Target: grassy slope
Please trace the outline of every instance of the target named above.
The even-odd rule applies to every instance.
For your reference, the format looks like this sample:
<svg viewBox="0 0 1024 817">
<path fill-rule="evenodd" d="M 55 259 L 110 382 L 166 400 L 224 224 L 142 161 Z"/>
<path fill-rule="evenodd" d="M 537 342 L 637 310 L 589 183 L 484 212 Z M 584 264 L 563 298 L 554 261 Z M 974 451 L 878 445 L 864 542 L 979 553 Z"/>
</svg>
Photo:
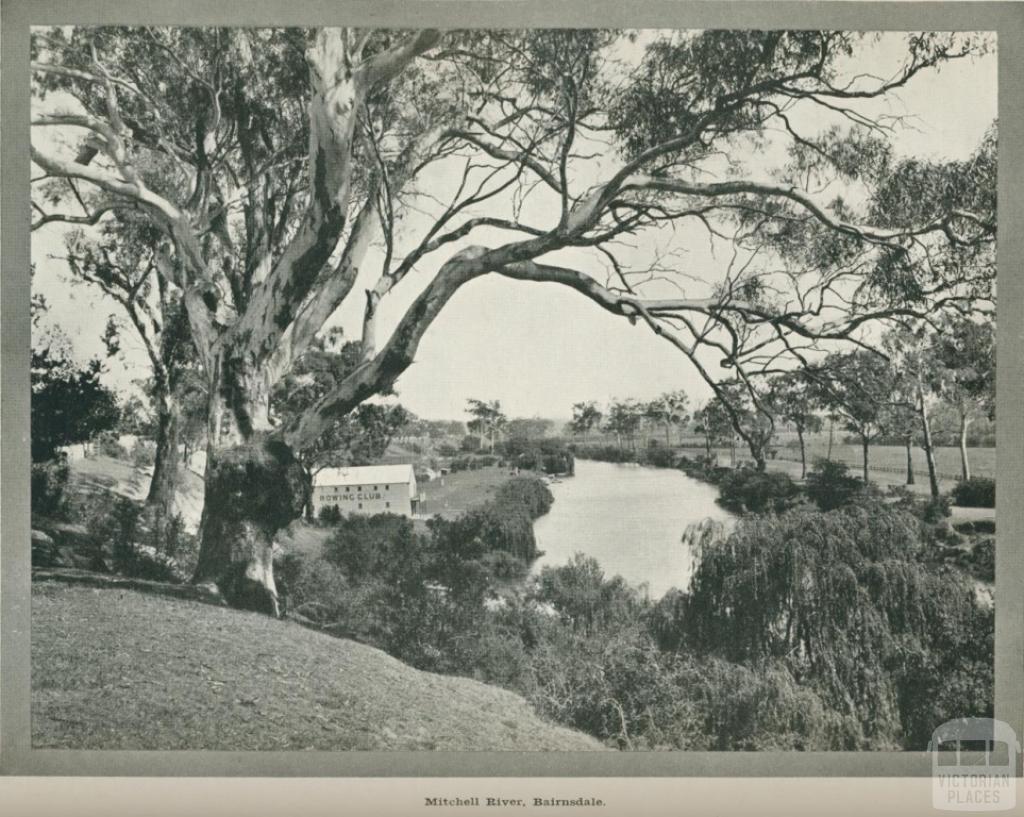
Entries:
<svg viewBox="0 0 1024 817">
<path fill-rule="evenodd" d="M 269 750 L 282 749 L 360 750 L 597 750 L 603 747 L 590 737 L 542 722 L 525 701 L 514 694 L 470 680 L 420 672 L 375 649 L 263 616 L 196 603 L 113 589 L 100 589 L 45 582 L 34 585 L 32 612 L 32 741 L 36 748 Z"/>
</svg>

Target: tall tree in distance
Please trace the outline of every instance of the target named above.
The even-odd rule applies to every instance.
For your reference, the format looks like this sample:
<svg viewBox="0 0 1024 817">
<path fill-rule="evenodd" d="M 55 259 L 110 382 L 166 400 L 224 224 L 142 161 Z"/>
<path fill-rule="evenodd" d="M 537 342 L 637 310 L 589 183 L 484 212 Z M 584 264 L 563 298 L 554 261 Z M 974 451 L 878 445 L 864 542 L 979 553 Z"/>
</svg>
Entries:
<svg viewBox="0 0 1024 817">
<path fill-rule="evenodd" d="M 772 411 L 784 422 L 792 425 L 797 434 L 799 444 L 801 461 L 801 479 L 806 478 L 806 453 L 805 434 L 819 432 L 823 426 L 821 418 L 817 413 L 819 406 L 812 383 L 807 379 L 802 370 L 794 370 L 775 376 L 770 382 L 770 390 L 768 398 Z"/>
<path fill-rule="evenodd" d="M 934 386 L 935 361 L 930 349 L 929 326 L 923 322 L 915 326 L 911 325 L 891 330 L 883 339 L 883 350 L 888 354 L 890 365 L 889 391 L 888 404 L 883 410 L 882 423 L 887 417 L 897 419 L 901 424 L 905 423 L 905 412 L 909 410 L 916 416 L 921 434 L 921 445 L 924 452 L 928 471 L 930 492 L 933 499 L 938 499 L 940 494 L 931 423 L 931 413 L 937 400 Z"/>
<path fill-rule="evenodd" d="M 670 432 L 673 426 L 679 426 L 686 422 L 689 416 L 687 412 L 688 400 L 688 395 L 680 390 L 664 393 L 654 400 L 647 404 L 647 415 L 662 426 L 665 434 L 665 442 L 667 446 L 671 445 Z"/>
<path fill-rule="evenodd" d="M 968 429 L 972 419 L 981 416 L 995 416 L 995 332 L 991 322 L 973 320 L 965 316 L 945 320 L 934 334 L 931 352 L 934 365 L 931 372 L 934 386 L 940 397 L 955 409 L 959 418 L 959 430 L 958 437 L 963 480 L 970 479 L 971 475 L 967 446 Z"/>
<path fill-rule="evenodd" d="M 598 407 L 596 401 L 587 401 L 574 404 L 572 419 L 569 425 L 573 434 L 582 434 L 585 443 L 591 431 L 600 425 L 603 414 Z"/>
<path fill-rule="evenodd" d="M 627 441 L 631 451 L 636 452 L 636 441 L 635 437 L 641 426 L 643 418 L 644 407 L 632 400 L 619 401 L 614 399 L 609 405 L 605 417 L 604 430 L 615 435 L 618 449 L 624 451 L 623 440 Z"/>
<path fill-rule="evenodd" d="M 500 401 L 484 401 L 470 398 L 467 402 L 467 411 L 474 419 L 471 423 L 480 433 L 488 438 L 490 451 L 493 455 L 496 438 L 503 430 L 509 421 L 502 411 Z"/>
<path fill-rule="evenodd" d="M 886 359 L 872 352 L 861 350 L 855 352 L 831 355 L 811 373 L 819 399 L 842 419 L 844 428 L 858 436 L 862 450 L 862 476 L 865 486 L 869 481 L 869 447 L 884 431 L 883 423 L 892 393 L 893 376 Z"/>
</svg>

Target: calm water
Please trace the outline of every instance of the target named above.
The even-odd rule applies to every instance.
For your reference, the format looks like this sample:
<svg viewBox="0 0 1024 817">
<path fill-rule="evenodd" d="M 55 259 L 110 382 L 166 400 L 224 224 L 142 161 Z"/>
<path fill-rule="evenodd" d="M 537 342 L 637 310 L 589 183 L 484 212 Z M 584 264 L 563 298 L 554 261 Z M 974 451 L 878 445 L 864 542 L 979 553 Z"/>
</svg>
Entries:
<svg viewBox="0 0 1024 817">
<path fill-rule="evenodd" d="M 549 486 L 555 498 L 551 511 L 535 523 L 536 544 L 546 553 L 533 565 L 534 573 L 546 565 L 563 565 L 578 551 L 597 559 L 607 577 L 618 574 L 634 585 L 647 582 L 651 598 L 658 598 L 673 586 L 683 588 L 687 586 L 692 567 L 689 549 L 680 542 L 687 525 L 705 518 L 726 519 L 731 515 L 715 503 L 717 488 L 695 480 L 676 470 L 649 468 L 628 464 L 614 464 L 577 459 L 575 476 Z"/>
</svg>

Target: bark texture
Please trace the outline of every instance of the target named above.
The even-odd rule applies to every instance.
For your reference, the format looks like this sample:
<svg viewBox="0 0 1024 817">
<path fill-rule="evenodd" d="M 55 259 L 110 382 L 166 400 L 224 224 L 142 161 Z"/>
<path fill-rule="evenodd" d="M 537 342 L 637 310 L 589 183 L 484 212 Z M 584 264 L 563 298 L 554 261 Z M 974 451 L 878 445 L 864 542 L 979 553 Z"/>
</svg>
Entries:
<svg viewBox="0 0 1024 817">
<path fill-rule="evenodd" d="M 304 471 L 290 449 L 278 439 L 255 438 L 245 444 L 211 453 L 207 464 L 206 493 L 202 524 L 202 551 L 193 581 L 198 584 L 214 584 L 231 606 L 277 615 L 279 611 L 277 592 L 273 574 L 273 547 L 275 534 L 300 515 L 308 499 L 309 488 Z"/>
</svg>

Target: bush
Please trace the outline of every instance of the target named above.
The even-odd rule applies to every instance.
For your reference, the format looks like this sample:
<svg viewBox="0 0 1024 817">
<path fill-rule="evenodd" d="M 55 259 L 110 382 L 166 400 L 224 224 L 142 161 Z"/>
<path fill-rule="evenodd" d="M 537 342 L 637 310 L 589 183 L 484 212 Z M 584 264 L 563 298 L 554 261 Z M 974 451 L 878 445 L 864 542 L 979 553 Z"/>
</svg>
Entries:
<svg viewBox="0 0 1024 817">
<path fill-rule="evenodd" d="M 615 463 L 631 462 L 636 460 L 636 456 L 630 451 L 609 445 L 603 446 L 583 446 L 579 447 L 577 454 L 580 458 L 599 461 Z"/>
<path fill-rule="evenodd" d="M 552 493 L 542 481 L 533 476 L 520 476 L 512 479 L 502 484 L 496 491 L 494 501 L 500 506 L 524 508 L 531 518 L 535 519 L 549 512 L 554 500 Z"/>
<path fill-rule="evenodd" d="M 342 516 L 339 505 L 335 504 L 333 505 L 322 505 L 319 510 L 318 514 L 318 518 L 320 522 L 326 525 L 331 525 L 340 522 Z"/>
<path fill-rule="evenodd" d="M 323 625 L 338 621 L 349 612 L 347 594 L 350 588 L 350 584 L 338 566 L 322 558 L 310 558 L 291 553 L 285 555 L 275 563 L 275 579 L 283 612 L 297 613 L 314 622 Z"/>
<path fill-rule="evenodd" d="M 130 460 L 129 455 L 127 450 L 120 444 L 118 434 L 113 430 L 101 432 L 95 435 L 92 440 L 93 449 L 95 454 L 121 460 Z"/>
<path fill-rule="evenodd" d="M 800 496 L 800 489 L 787 474 L 780 472 L 767 473 L 741 467 L 730 472 L 719 483 L 720 496 L 718 500 L 723 507 L 738 512 L 762 513 L 767 512 L 781 513 L 794 505 Z"/>
<path fill-rule="evenodd" d="M 455 446 L 445 443 L 439 445 L 437 451 L 439 456 L 446 457 L 454 457 L 458 455 L 459 451 Z"/>
<path fill-rule="evenodd" d="M 155 465 L 156 455 L 156 449 L 153 444 L 140 439 L 135 442 L 131 452 L 131 461 L 135 467 L 150 467 Z"/>
<path fill-rule="evenodd" d="M 866 487 L 862 481 L 848 474 L 848 468 L 845 463 L 818 459 L 807 476 L 805 490 L 809 499 L 823 511 L 833 510 L 850 504 L 855 498 L 864 493 Z"/>
<path fill-rule="evenodd" d="M 995 480 L 987 477 L 972 477 L 972 478 L 958 482 L 951 493 L 954 504 L 965 507 L 976 507 L 995 508 Z"/>
<path fill-rule="evenodd" d="M 467 435 L 462 440 L 460 444 L 460 451 L 467 453 L 474 453 L 480 450 L 482 446 L 480 438 L 473 435 Z"/>
<path fill-rule="evenodd" d="M 671 449 L 653 445 L 644 452 L 642 459 L 643 464 L 655 467 L 670 468 L 676 467 L 679 461 L 678 455 Z M 657 441 L 652 439 L 650 443 L 657 443 Z"/>
<path fill-rule="evenodd" d="M 941 523 L 950 516 L 951 512 L 950 498 L 944 494 L 936 498 L 930 496 L 924 497 L 914 493 L 904 486 L 889 486 L 887 490 L 893 506 L 913 514 L 924 522 L 934 525 Z"/>
<path fill-rule="evenodd" d="M 376 514 L 372 516 L 354 515 L 339 520 L 330 539 L 324 544 L 323 553 L 325 559 L 341 568 L 349 580 L 358 581 L 372 576 L 379 577 L 386 576 L 396 561 L 407 559 L 420 545 L 414 531 L 412 521 L 405 517 L 393 514 Z"/>
<path fill-rule="evenodd" d="M 30 500 L 32 512 L 50 516 L 62 516 L 66 505 L 66 492 L 70 471 L 67 455 L 63 452 L 59 452 L 56 458 L 45 462 L 31 463 Z"/>
<path fill-rule="evenodd" d="M 968 566 L 972 574 L 977 578 L 987 582 L 995 582 L 995 539 L 991 537 L 984 537 L 973 545 L 968 562 Z"/>
</svg>

